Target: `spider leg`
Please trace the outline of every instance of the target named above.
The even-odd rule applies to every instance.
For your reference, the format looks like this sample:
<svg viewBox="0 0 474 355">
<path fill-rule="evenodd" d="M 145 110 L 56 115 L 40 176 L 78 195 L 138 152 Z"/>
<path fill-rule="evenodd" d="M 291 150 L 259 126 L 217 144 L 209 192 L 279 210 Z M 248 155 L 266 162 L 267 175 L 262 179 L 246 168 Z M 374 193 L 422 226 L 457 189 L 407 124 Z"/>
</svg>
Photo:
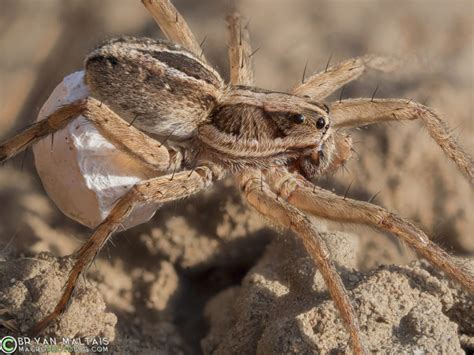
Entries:
<svg viewBox="0 0 474 355">
<path fill-rule="evenodd" d="M 358 321 L 355 315 L 350 301 L 341 279 L 336 270 L 323 240 L 318 233 L 316 229 L 307 217 L 296 208 L 288 203 L 278 198 L 276 194 L 270 190 L 266 182 L 263 181 L 259 171 L 247 170 L 238 175 L 239 182 L 246 200 L 257 211 L 276 225 L 281 227 L 288 228 L 294 232 L 302 241 L 308 253 L 315 262 L 323 277 L 333 300 L 342 317 L 345 325 L 350 333 L 354 353 L 359 354 L 364 354 L 364 348 Z"/>
<path fill-rule="evenodd" d="M 173 42 L 181 45 L 193 53 L 199 58 L 205 61 L 199 42 L 198 42 L 184 19 L 171 2 L 170 0 L 142 0 L 142 2 L 145 7 L 151 14 L 162 31 L 169 40 Z"/>
<path fill-rule="evenodd" d="M 269 183 L 273 190 L 295 207 L 313 215 L 340 222 L 362 224 L 376 228 L 380 230 L 392 233 L 403 240 L 421 256 L 450 276 L 471 293 L 474 294 L 474 277 L 461 266 L 457 264 L 449 254 L 431 241 L 425 233 L 414 225 L 395 214 L 373 204 L 342 197 L 331 192 L 315 186 L 303 178 L 292 175 L 285 171 L 275 169 L 267 176 L 271 176 Z"/>
<path fill-rule="evenodd" d="M 316 101 L 324 99 L 343 86 L 359 77 L 368 69 L 373 69 L 385 72 L 390 72 L 395 70 L 399 65 L 399 61 L 394 58 L 370 55 L 365 55 L 367 56 L 352 58 L 344 61 L 334 66 L 330 66 L 323 71 L 314 74 L 305 80 L 304 83 L 300 84 L 293 89 L 293 94 L 301 96 L 309 96 Z"/>
<path fill-rule="evenodd" d="M 230 68 L 230 82 L 234 85 L 245 85 L 250 86 L 254 84 L 254 74 L 252 64 L 252 49 L 250 43 L 250 39 L 249 32 L 246 26 L 242 26 L 241 17 L 239 13 L 235 12 L 228 15 L 226 19 L 227 20 L 229 37 L 229 47 L 228 52 Z"/>
<path fill-rule="evenodd" d="M 339 102 L 334 102 L 330 108 L 330 117 L 333 119 L 333 128 L 346 128 L 353 127 L 381 122 L 421 119 L 433 140 L 437 143 L 448 157 L 454 161 L 458 168 L 468 179 L 472 185 L 474 178 L 474 174 L 473 161 L 454 138 L 446 124 L 440 117 L 429 108 L 416 102 L 397 99 L 352 99 Z"/>
<path fill-rule="evenodd" d="M 104 136 L 119 149 L 120 149 L 132 156 L 148 167 L 154 170 L 164 171 L 170 168 L 170 153 L 165 146 L 144 134 L 132 126 L 117 115 L 104 104 L 92 98 L 79 100 L 60 108 L 46 118 L 34 124 L 15 136 L 3 142 L 0 142 L 0 163 L 16 155 L 41 139 L 63 128 L 70 122 L 78 116 L 82 116 L 91 121 Z"/>
<path fill-rule="evenodd" d="M 213 175 L 210 169 L 206 167 L 199 167 L 192 171 L 184 171 L 174 174 L 174 176 L 168 175 L 144 181 L 136 185 L 127 192 L 117 203 L 111 211 L 106 219 L 98 226 L 90 238 L 75 254 L 76 261 L 67 279 L 62 296 L 52 312 L 32 327 L 29 334 L 35 335 L 40 333 L 66 309 L 75 288 L 78 279 L 81 274 L 86 268 L 91 263 L 110 237 L 121 225 L 137 204 L 144 203 L 152 203 L 156 204 L 163 203 L 187 197 L 200 191 L 211 185 L 213 180 Z"/>
</svg>

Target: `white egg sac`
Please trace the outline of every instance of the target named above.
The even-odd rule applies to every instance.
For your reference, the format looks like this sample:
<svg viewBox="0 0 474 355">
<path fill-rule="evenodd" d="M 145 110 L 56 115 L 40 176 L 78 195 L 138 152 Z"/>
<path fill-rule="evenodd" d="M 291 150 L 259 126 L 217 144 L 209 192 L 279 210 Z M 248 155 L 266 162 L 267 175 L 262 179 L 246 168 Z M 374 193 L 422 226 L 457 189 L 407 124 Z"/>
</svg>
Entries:
<svg viewBox="0 0 474 355">
<path fill-rule="evenodd" d="M 49 136 L 36 144 L 33 148 L 36 167 L 44 187 L 50 197 L 64 214 L 80 223 L 93 229 L 106 218 L 114 205 L 133 185 L 156 175 L 126 154 L 118 150 L 115 146 L 102 136 L 92 123 L 81 115 L 74 119 L 64 128 L 56 132 L 53 137 Z M 89 93 L 88 89 L 84 82 L 84 71 L 79 71 L 68 76 L 58 85 L 41 109 L 38 116 L 38 120 L 42 120 L 61 106 L 88 97 Z M 140 204 L 134 208 L 131 214 L 122 225 L 126 229 L 147 221 L 152 217 L 159 206 L 155 204 Z"/>
</svg>

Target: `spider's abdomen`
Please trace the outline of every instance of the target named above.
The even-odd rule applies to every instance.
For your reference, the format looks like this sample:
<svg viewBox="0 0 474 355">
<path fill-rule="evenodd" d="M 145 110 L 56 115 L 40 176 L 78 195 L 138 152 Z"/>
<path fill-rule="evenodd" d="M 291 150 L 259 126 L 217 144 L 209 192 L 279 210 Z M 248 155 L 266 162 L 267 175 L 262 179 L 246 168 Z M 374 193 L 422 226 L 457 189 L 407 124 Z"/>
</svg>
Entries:
<svg viewBox="0 0 474 355">
<path fill-rule="evenodd" d="M 171 136 L 176 139 L 184 139 L 193 135 L 198 125 L 206 119 L 219 100 L 224 84 L 218 73 L 191 53 L 180 46 L 166 41 L 156 41 L 151 39 L 126 37 L 108 41 L 89 55 L 86 60 L 86 83 L 91 91 L 92 96 L 102 101 L 123 118 L 141 130 L 161 136 Z"/>
</svg>

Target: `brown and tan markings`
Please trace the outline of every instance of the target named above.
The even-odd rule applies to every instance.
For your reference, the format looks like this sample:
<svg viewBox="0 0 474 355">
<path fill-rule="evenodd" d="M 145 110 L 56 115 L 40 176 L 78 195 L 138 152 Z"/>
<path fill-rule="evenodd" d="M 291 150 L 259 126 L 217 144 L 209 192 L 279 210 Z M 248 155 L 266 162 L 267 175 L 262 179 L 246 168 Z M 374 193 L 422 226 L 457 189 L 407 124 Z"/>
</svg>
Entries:
<svg viewBox="0 0 474 355">
<path fill-rule="evenodd" d="M 388 71 L 394 63 L 387 58 L 372 56 L 351 59 L 312 75 L 290 93 L 271 92 L 253 87 L 252 54 L 248 33 L 237 13 L 228 16 L 231 83 L 225 83 L 202 55 L 200 47 L 186 23 L 169 0 L 142 0 L 171 43 L 146 39 L 124 38 L 107 42 L 87 57 L 85 66 L 87 83 L 92 93 L 91 98 L 63 107 L 42 121 L 0 144 L 0 162 L 9 159 L 36 142 L 63 127 L 80 113 L 90 120 L 109 141 L 141 163 L 163 174 L 159 177 L 144 181 L 131 188 L 116 204 L 110 213 L 76 254 L 76 263 L 70 274 L 62 297 L 49 315 L 33 327 L 32 333 L 40 333 L 65 310 L 80 275 L 137 204 L 146 201 L 162 203 L 186 197 L 204 190 L 226 175 L 232 174 L 250 206 L 277 227 L 289 228 L 302 242 L 323 276 L 331 296 L 351 336 L 352 350 L 358 354 L 367 353 L 359 323 L 348 295 L 316 226 L 308 218 L 312 215 L 344 223 L 363 224 L 391 233 L 404 241 L 422 257 L 470 292 L 474 294 L 474 278 L 450 255 L 430 240 L 428 236 L 412 223 L 376 205 L 339 196 L 316 186 L 311 182 L 315 177 L 332 173 L 343 165 L 351 153 L 351 141 L 347 131 L 358 126 L 391 121 L 422 120 L 429 134 L 472 185 L 473 179 L 473 165 L 470 157 L 455 140 L 445 122 L 431 109 L 416 102 L 399 99 L 347 99 L 325 105 L 321 102 L 337 89 L 358 77 L 369 68 Z"/>
</svg>

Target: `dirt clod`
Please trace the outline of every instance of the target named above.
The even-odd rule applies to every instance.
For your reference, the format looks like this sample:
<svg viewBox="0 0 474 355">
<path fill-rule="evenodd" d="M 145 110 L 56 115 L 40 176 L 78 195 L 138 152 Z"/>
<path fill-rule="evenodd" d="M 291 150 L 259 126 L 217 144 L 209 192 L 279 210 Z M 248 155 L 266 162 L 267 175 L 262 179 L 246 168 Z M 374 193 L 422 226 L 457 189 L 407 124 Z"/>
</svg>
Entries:
<svg viewBox="0 0 474 355">
<path fill-rule="evenodd" d="M 3 261 L 0 262 L 0 304 L 17 323 L 21 334 L 25 334 L 31 326 L 48 314 L 53 309 L 60 297 L 69 270 L 72 266 L 72 258 L 57 258 L 48 253 L 41 253 L 34 257 L 28 257 Z M 101 295 L 92 280 L 79 283 L 67 312 L 61 317 L 60 321 L 47 330 L 46 334 L 59 334 L 65 337 L 75 338 L 84 337 L 106 337 L 111 341 L 115 340 L 117 318 L 114 314 L 106 310 L 106 305 Z M 0 328 L 0 334 L 4 329 Z"/>
<path fill-rule="evenodd" d="M 262 258 L 243 280 L 241 287 L 234 287 L 223 291 L 210 301 L 206 308 L 206 315 L 211 324 L 210 333 L 202 342 L 204 352 L 210 354 L 234 354 L 249 353 L 255 350 L 259 354 L 320 354 L 350 353 L 348 335 L 335 308 L 326 291 L 319 272 L 302 256 L 303 252 L 299 243 L 287 238 L 281 238 L 270 245 Z M 417 262 L 407 266 L 385 266 L 369 272 L 361 273 L 347 266 L 340 269 L 365 337 L 365 343 L 369 350 L 385 354 L 398 354 L 406 352 L 427 352 L 453 354 L 464 354 L 462 346 L 466 347 L 473 341 L 472 330 L 464 327 L 467 321 L 463 315 L 472 314 L 474 299 L 444 279 L 424 262 Z M 325 237 L 331 253 L 336 254 L 343 252 L 354 258 L 353 238 L 341 233 L 335 235 L 327 233 Z"/>
</svg>

